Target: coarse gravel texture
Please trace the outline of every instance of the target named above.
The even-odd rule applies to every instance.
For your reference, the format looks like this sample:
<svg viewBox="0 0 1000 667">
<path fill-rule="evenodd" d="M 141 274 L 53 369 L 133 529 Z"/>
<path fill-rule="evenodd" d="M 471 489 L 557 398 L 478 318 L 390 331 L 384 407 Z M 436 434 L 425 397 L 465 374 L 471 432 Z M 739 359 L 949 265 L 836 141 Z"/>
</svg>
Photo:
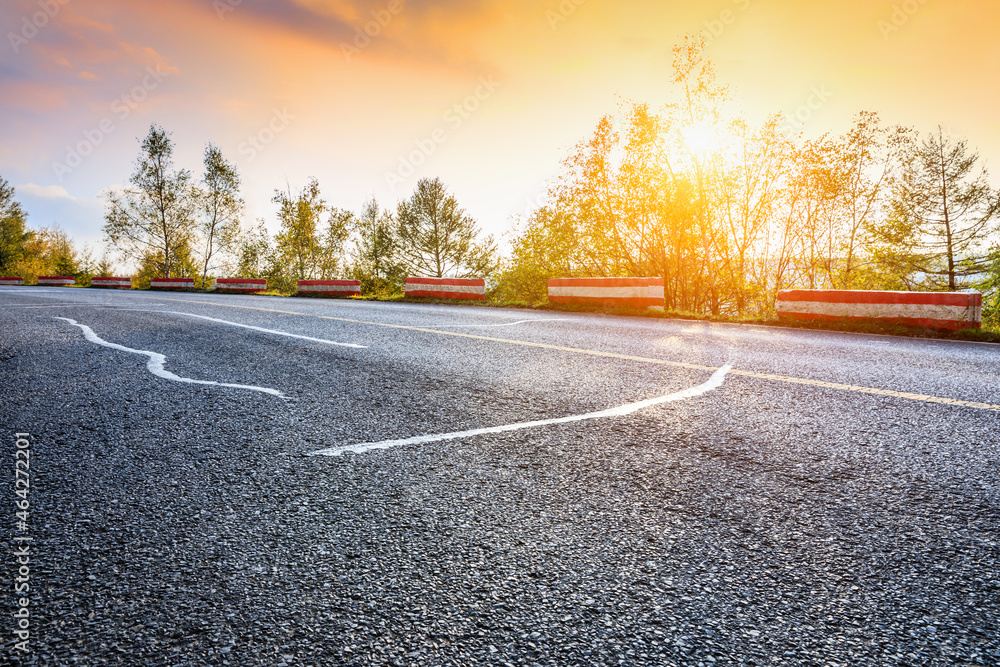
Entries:
<svg viewBox="0 0 1000 667">
<path fill-rule="evenodd" d="M 9 614 L 0 664 L 63 665 L 1000 665 L 1000 413 L 737 376 L 707 395 L 613 418 L 332 458 L 306 455 L 328 447 L 591 412 L 692 387 L 709 379 L 705 371 L 345 321 L 377 322 L 719 367 L 728 361 L 740 370 L 1000 404 L 1000 350 L 997 346 L 753 327 L 563 314 L 554 321 L 500 328 L 477 327 L 553 315 L 437 306 L 24 288 L 0 291 L 0 413 L 8 465 L 13 467 L 14 432 L 31 432 L 32 653 L 18 657 Z M 56 316 L 74 318 L 110 342 L 167 355 L 166 368 L 180 376 L 277 388 L 289 397 L 164 381 L 145 370 L 146 358 L 96 346 Z M 357 351 L 151 311 L 187 312 L 366 347 Z M 13 581 L 17 561 L 7 554 L 3 579 Z M 13 481 L 6 496 L 13 538 Z M 8 591 L 3 610 L 17 609 Z"/>
</svg>

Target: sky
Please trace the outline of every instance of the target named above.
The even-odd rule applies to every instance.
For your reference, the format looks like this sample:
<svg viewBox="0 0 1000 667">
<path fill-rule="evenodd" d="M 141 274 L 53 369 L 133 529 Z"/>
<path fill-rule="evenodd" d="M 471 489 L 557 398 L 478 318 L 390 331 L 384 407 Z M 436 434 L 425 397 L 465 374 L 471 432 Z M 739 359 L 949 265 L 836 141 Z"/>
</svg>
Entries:
<svg viewBox="0 0 1000 667">
<path fill-rule="evenodd" d="M 672 49 L 688 35 L 704 35 L 720 82 L 731 86 L 736 104 L 753 121 L 781 111 L 795 130 L 811 135 L 844 131 L 860 110 L 878 111 L 884 121 L 928 131 L 941 124 L 980 151 L 998 185 L 1000 173 L 1000 4 L 994 0 L 837 0 L 817 3 L 798 0 L 505 0 L 174 0 L 165 3 L 112 0 L 5 0 L 0 7 L 0 175 L 13 185 L 33 227 L 57 225 L 101 255 L 102 191 L 126 183 L 151 122 L 173 133 L 176 165 L 200 173 L 204 146 L 212 141 L 239 167 L 249 222 L 261 218 L 276 231 L 274 189 L 298 191 L 314 176 L 329 204 L 357 211 L 372 195 L 386 207 L 408 197 L 421 177 L 439 177 L 486 232 L 501 238 L 514 219 L 534 207 L 576 143 L 589 137 L 600 118 L 632 100 L 659 106 L 677 95 L 670 85 Z"/>
</svg>

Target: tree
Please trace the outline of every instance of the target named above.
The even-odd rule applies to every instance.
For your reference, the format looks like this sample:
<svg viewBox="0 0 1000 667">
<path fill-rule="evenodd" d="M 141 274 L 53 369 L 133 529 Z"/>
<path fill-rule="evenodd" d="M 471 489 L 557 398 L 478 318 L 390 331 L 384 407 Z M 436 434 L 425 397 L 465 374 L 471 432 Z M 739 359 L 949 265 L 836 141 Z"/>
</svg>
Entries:
<svg viewBox="0 0 1000 667">
<path fill-rule="evenodd" d="M 858 114 L 853 127 L 841 138 L 829 146 L 833 200 L 831 224 L 836 228 L 831 238 L 829 278 L 836 289 L 856 289 L 868 287 L 860 277 L 867 273 L 863 265 L 864 251 L 867 242 L 866 231 L 877 225 L 891 194 L 893 171 L 910 149 L 912 138 L 908 129 L 900 126 L 882 127 L 877 113 L 866 111 Z"/>
<path fill-rule="evenodd" d="M 289 280 L 302 280 L 314 278 L 322 245 L 318 230 L 322 214 L 328 210 L 328 205 L 322 198 L 318 181 L 313 177 L 299 194 L 293 197 L 290 188 L 286 193 L 276 189 L 272 201 L 279 205 L 279 218 L 281 229 L 276 238 L 277 248 Z"/>
<path fill-rule="evenodd" d="M 991 231 L 991 224 L 1000 214 L 1000 193 L 991 189 L 985 165 L 979 166 L 980 157 L 977 151 L 970 151 L 966 140 L 954 140 L 939 126 L 936 132 L 930 134 L 913 150 L 905 170 L 895 189 L 890 221 L 902 229 L 902 244 L 907 251 L 912 269 L 927 274 L 933 287 L 944 287 L 943 280 L 947 278 L 947 290 L 958 290 L 963 279 L 981 274 L 988 269 L 986 243 Z"/>
<path fill-rule="evenodd" d="M 115 271 L 115 267 L 113 262 L 108 255 L 106 251 L 94 266 L 93 271 L 93 275 L 101 277 L 113 276 Z"/>
<path fill-rule="evenodd" d="M 124 255 L 140 263 L 152 261 L 156 264 L 152 269 L 155 275 L 168 277 L 178 264 L 174 255 L 189 247 L 193 226 L 194 204 L 190 184 L 192 175 L 186 170 L 173 170 L 173 143 L 168 133 L 154 123 L 141 145 L 141 151 L 128 187 L 105 191 L 105 219 L 104 232 L 109 242 Z"/>
<path fill-rule="evenodd" d="M 268 278 L 272 273 L 275 255 L 274 247 L 263 220 L 257 220 L 257 226 L 240 235 L 236 249 L 237 263 L 237 272 L 240 277 L 255 279 Z"/>
<path fill-rule="evenodd" d="M 330 213 L 325 231 L 321 237 L 318 252 L 318 271 L 320 279 L 325 280 L 334 279 L 345 269 L 344 264 L 345 247 L 354 225 L 354 213 L 341 209 L 333 209 Z"/>
<path fill-rule="evenodd" d="M 220 150 L 211 143 L 206 146 L 204 157 L 204 173 L 197 201 L 200 217 L 199 230 L 202 236 L 203 248 L 201 253 L 202 265 L 202 285 L 206 285 L 211 261 L 217 254 L 229 251 L 233 248 L 239 234 L 244 207 L 244 202 L 240 195 L 241 180 L 235 165 L 227 161 Z"/>
<path fill-rule="evenodd" d="M 86 250 L 83 257 L 78 253 L 68 235 L 62 229 L 57 229 L 52 232 L 51 241 L 51 265 L 55 275 L 78 277 L 86 271 L 85 263 L 90 260 L 90 253 Z"/>
<path fill-rule="evenodd" d="M 544 302 L 547 297 L 547 281 L 552 278 L 572 277 L 575 273 L 573 269 L 574 258 L 579 249 L 577 235 L 571 217 L 549 205 L 543 205 L 533 212 L 525 222 L 524 228 L 516 231 L 513 239 L 510 257 L 503 263 L 493 294 L 501 300 L 534 303 Z"/>
<path fill-rule="evenodd" d="M 19 203 L 15 199 L 15 190 L 6 180 L 0 177 L 0 276 L 15 272 L 22 261 L 26 258 L 29 244 L 35 234 L 26 228 L 27 215 Z"/>
<path fill-rule="evenodd" d="M 983 324 L 996 329 L 1000 329 L 1000 244 L 992 248 L 988 261 L 988 268 L 984 278 L 975 285 L 982 293 L 984 298 L 982 316 Z"/>
<path fill-rule="evenodd" d="M 388 294 L 398 290 L 403 271 L 397 259 L 396 223 L 391 212 L 380 207 L 373 197 L 365 203 L 361 213 L 356 219 L 353 258 L 352 275 L 362 283 L 362 292 L 372 294 Z"/>
<path fill-rule="evenodd" d="M 14 265 L 12 273 L 21 276 L 29 283 L 33 282 L 41 275 L 69 275 L 77 278 L 84 274 L 81 264 L 88 260 L 89 253 L 85 251 L 82 257 L 67 234 L 57 227 L 39 229 L 31 232 L 25 244 L 23 258 Z"/>
<path fill-rule="evenodd" d="M 449 194 L 440 179 L 420 179 L 410 200 L 400 203 L 397 210 L 398 255 L 405 269 L 413 275 L 438 278 L 453 275 L 457 277 L 482 277 L 492 274 L 495 269 L 495 247 L 491 237 L 477 244 L 478 229 L 475 221 L 460 208 L 455 198 Z"/>
</svg>

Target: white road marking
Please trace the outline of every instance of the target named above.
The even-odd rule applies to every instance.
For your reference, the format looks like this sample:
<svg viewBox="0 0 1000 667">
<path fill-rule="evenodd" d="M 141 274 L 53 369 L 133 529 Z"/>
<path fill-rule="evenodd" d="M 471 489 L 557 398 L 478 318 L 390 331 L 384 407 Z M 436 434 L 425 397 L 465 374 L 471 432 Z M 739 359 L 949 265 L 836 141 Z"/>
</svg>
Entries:
<svg viewBox="0 0 1000 667">
<path fill-rule="evenodd" d="M 6 289 L 0 290 L 0 293 L 11 294 L 17 294 L 23 296 L 47 298 L 64 298 L 68 296 L 66 292 L 74 288 L 45 287 L 47 286 L 38 287 L 29 285 L 28 289 Z M 81 290 L 86 288 L 77 288 Z"/>
<path fill-rule="evenodd" d="M 624 416 L 655 405 L 696 397 L 720 387 L 732 365 L 728 363 L 713 373 L 710 379 L 703 384 L 671 394 L 597 412 L 552 419 L 527 422 L 442 434 L 419 436 L 403 439 L 334 447 L 309 453 L 308 456 L 323 456 L 338 457 L 345 453 L 359 454 L 375 450 L 381 450 L 404 446 L 467 438 L 480 435 L 502 433 L 565 423 Z"/>
<path fill-rule="evenodd" d="M 106 341 L 97 336 L 92 329 L 69 318 L 57 317 L 53 319 L 63 320 L 81 329 L 86 339 L 91 342 L 109 348 L 133 354 L 148 356 L 147 369 L 156 376 L 169 380 L 184 383 L 225 387 L 261 392 L 282 398 L 286 398 L 279 390 L 250 385 L 243 385 L 191 379 L 178 376 L 164 369 L 166 356 L 158 353 L 130 348 Z"/>
<path fill-rule="evenodd" d="M 9 306 L 13 308 L 30 309 L 73 307 L 102 308 L 123 311 L 135 310 L 111 304 L 89 304 L 81 302 L 68 302 L 70 303 L 46 305 L 21 305 Z M 165 304 L 148 304 L 152 306 L 162 306 Z M 152 313 L 157 311 L 148 311 Z"/>
<path fill-rule="evenodd" d="M 106 308 L 121 311 L 144 312 L 172 314 L 200 319 L 236 327 L 250 329 L 264 333 L 293 338 L 329 345 L 358 349 L 367 349 L 367 346 L 356 344 L 340 342 L 296 334 L 239 323 L 216 318 L 177 311 L 148 310 L 152 306 L 163 306 L 164 304 L 155 303 L 147 304 L 142 309 L 128 308 L 105 304 L 91 304 L 80 302 L 71 302 L 62 304 L 30 305 L 19 305 L 11 307 L 26 309 L 32 309 L 70 307 Z"/>
<path fill-rule="evenodd" d="M 513 326 L 519 324 L 541 322 L 556 322 L 571 321 L 565 318 L 540 318 L 538 319 L 527 319 L 508 323 L 498 324 L 436 324 L 432 326 L 444 328 L 476 328 L 499 327 Z"/>
<path fill-rule="evenodd" d="M 317 338 L 276 330 L 228 321 L 211 317 L 176 311 L 148 311 L 185 316 L 214 322 L 236 327 L 249 329 L 265 333 L 336 346 L 360 349 L 367 349 L 367 346 L 356 344 L 336 342 L 326 339 Z"/>
<path fill-rule="evenodd" d="M 644 357 L 510 339 L 428 328 L 362 320 L 280 309 L 217 303 L 207 301 L 166 298 L 162 300 L 269 312 L 401 330 L 405 330 L 542 349 L 607 358 L 626 360 L 698 370 L 715 371 L 715 368 L 656 358 Z M 1000 404 L 977 403 L 924 395 L 913 394 L 791 377 L 734 370 L 733 375 L 808 386 L 814 386 L 854 392 L 889 396 L 923 402 L 944 404 L 1000 412 Z M 760 329 L 779 329 L 774 335 L 782 331 L 786 333 L 809 331 L 797 328 L 718 323 L 720 327 L 739 327 L 748 326 Z M 996 349 L 996 343 L 989 343 L 920 338 L 921 342 L 988 345 Z M 843 332 L 845 336 L 873 336 L 876 334 L 855 334 Z M 833 331 L 813 331 L 818 334 L 838 334 Z M 903 342 L 899 337 L 892 337 L 897 342 Z"/>
</svg>

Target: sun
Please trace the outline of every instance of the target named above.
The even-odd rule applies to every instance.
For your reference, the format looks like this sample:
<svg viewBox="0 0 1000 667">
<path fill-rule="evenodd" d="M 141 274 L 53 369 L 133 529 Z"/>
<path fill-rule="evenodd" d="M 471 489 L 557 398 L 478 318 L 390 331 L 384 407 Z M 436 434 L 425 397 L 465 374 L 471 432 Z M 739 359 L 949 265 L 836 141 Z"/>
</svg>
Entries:
<svg viewBox="0 0 1000 667">
<path fill-rule="evenodd" d="M 684 127 L 680 131 L 681 135 L 685 143 L 690 150 L 696 153 L 703 153 L 716 150 L 721 144 L 720 138 L 717 132 L 711 127 L 705 124 L 699 123 Z"/>
</svg>

